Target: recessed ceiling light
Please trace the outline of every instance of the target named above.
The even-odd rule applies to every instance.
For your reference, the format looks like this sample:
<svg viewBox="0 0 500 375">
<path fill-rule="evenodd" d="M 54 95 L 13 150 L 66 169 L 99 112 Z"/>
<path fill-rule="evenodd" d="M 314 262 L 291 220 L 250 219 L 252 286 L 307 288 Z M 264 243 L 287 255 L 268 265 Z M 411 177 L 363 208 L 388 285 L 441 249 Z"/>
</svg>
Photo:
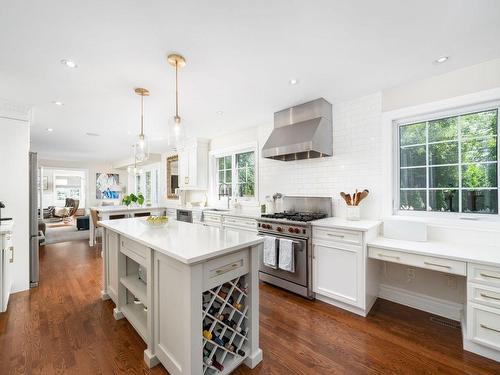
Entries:
<svg viewBox="0 0 500 375">
<path fill-rule="evenodd" d="M 62 58 L 61 63 L 64 65 L 70 68 L 76 68 L 77 66 L 77 65 L 73 60 L 67 59 L 63 59 Z"/>
<path fill-rule="evenodd" d="M 291 85 L 295 85 L 298 84 L 298 80 L 293 78 L 289 80 L 289 84 Z"/>
<path fill-rule="evenodd" d="M 53 101 L 52 103 L 55 105 L 59 106 L 63 106 L 64 104 L 60 101 Z"/>
<path fill-rule="evenodd" d="M 89 136 L 97 137 L 101 135 L 100 134 L 91 132 L 87 132 L 86 135 Z"/>
<path fill-rule="evenodd" d="M 438 64 L 446 62 L 449 58 L 448 56 L 443 56 L 439 58 L 434 61 L 434 62 Z"/>
<path fill-rule="evenodd" d="M 224 113 L 224 112 L 219 110 L 219 111 L 216 112 L 217 115 L 223 115 Z"/>
<path fill-rule="evenodd" d="M 47 128 L 46 130 L 49 132 L 53 132 L 53 128 Z"/>
</svg>

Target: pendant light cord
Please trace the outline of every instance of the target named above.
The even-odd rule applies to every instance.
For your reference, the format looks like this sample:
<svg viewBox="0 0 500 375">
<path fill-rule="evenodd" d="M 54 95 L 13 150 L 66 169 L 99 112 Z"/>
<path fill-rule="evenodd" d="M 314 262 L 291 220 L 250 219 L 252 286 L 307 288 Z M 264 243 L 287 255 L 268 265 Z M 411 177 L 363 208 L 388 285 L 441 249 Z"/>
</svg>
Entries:
<svg viewBox="0 0 500 375">
<path fill-rule="evenodd" d="M 144 96 L 145 95 L 141 94 L 141 129 L 140 136 L 144 136 L 144 102 Z"/>
</svg>

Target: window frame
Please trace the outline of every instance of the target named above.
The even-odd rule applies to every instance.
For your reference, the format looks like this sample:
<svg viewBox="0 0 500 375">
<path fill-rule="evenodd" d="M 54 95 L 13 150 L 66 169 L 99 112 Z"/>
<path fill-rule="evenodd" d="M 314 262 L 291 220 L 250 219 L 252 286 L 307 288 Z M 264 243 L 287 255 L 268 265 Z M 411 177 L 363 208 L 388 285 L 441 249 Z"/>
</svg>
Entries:
<svg viewBox="0 0 500 375">
<path fill-rule="evenodd" d="M 219 200 L 218 191 L 218 168 L 217 159 L 222 157 L 231 156 L 232 161 L 231 172 L 231 188 L 232 190 L 231 199 L 237 199 L 240 204 L 249 206 L 258 205 L 259 199 L 259 156 L 257 144 L 254 142 L 251 143 L 210 151 L 209 155 L 210 185 L 210 196 L 213 201 L 217 203 L 222 202 L 225 197 Z M 254 196 L 250 198 L 248 197 L 241 197 L 236 195 L 238 180 L 238 169 L 236 166 L 236 155 L 248 152 L 254 152 L 254 173 L 255 177 Z"/>
<path fill-rule="evenodd" d="M 460 218 L 470 219 L 489 218 L 500 219 L 500 133 L 500 101 L 497 100 L 484 103 L 457 107 L 450 109 L 398 119 L 392 121 L 393 127 L 392 131 L 393 135 L 393 147 L 392 151 L 393 155 L 393 203 L 392 201 L 393 214 L 403 216 L 416 216 Z M 427 210 L 429 202 L 429 193 L 430 189 L 427 187 L 421 190 L 425 191 L 427 196 L 427 206 L 425 211 L 400 210 L 400 170 L 401 166 L 400 143 L 400 127 L 421 122 L 427 122 L 440 119 L 459 116 L 474 113 L 487 111 L 490 110 L 497 110 L 497 131 L 496 135 L 497 139 L 497 179 L 498 209 L 497 213 L 444 212 Z M 429 146 L 428 139 L 426 139 L 426 160 L 428 160 Z M 460 150 L 461 140 L 460 132 L 457 140 Z M 461 178 L 461 160 L 459 160 L 459 178 Z M 428 182 L 428 164 L 426 164 L 426 179 Z M 462 208 L 462 201 L 460 198 L 459 203 L 460 211 Z"/>
</svg>

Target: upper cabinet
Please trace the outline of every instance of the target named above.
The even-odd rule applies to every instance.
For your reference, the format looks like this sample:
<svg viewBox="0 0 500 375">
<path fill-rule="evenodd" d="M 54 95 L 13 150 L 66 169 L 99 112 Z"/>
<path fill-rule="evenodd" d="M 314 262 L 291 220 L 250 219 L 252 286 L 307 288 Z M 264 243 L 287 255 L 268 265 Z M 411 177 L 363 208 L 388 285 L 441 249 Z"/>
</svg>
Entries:
<svg viewBox="0 0 500 375">
<path fill-rule="evenodd" d="M 185 141 L 183 145 L 178 148 L 179 162 L 179 187 L 182 189 L 191 190 L 198 189 L 203 190 L 208 189 L 208 158 L 209 140 L 196 138 Z"/>
</svg>

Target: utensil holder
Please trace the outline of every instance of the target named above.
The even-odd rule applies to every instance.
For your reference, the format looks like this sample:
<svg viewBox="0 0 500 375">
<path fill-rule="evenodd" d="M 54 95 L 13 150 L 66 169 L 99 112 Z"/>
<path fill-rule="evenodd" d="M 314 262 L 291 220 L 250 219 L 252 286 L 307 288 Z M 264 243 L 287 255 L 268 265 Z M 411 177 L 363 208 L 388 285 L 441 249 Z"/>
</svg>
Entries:
<svg viewBox="0 0 500 375">
<path fill-rule="evenodd" d="M 346 215 L 346 219 L 348 220 L 355 221 L 359 221 L 360 219 L 360 207 L 358 206 L 347 206 Z"/>
</svg>

